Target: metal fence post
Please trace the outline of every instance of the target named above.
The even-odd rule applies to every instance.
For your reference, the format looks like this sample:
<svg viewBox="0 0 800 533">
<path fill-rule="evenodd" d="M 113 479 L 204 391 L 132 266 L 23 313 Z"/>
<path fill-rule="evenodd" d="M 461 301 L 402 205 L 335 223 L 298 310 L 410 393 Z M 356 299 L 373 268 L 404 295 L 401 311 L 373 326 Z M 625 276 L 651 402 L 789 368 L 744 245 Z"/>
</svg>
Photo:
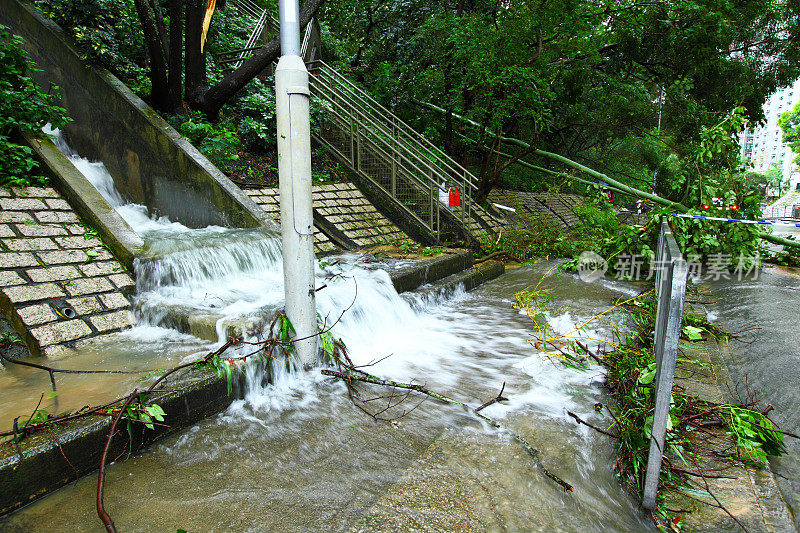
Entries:
<svg viewBox="0 0 800 533">
<path fill-rule="evenodd" d="M 392 119 L 392 147 L 394 151 L 391 158 L 391 194 L 393 198 L 397 198 L 397 153 L 399 153 L 397 138 L 397 131 L 394 116 Z"/>
<path fill-rule="evenodd" d="M 429 183 L 430 187 L 429 200 L 429 222 L 431 231 L 435 233 L 438 238 L 438 229 L 435 225 L 434 220 L 434 211 L 438 211 L 438 188 L 436 184 L 436 180 L 432 168 L 429 172 Z"/>
<path fill-rule="evenodd" d="M 687 278 L 687 265 L 665 219 L 662 223 L 658 247 L 657 261 L 656 288 L 658 292 L 658 303 L 654 336 L 654 351 L 656 362 L 656 376 L 654 382 L 655 405 L 647 468 L 645 478 L 642 505 L 645 509 L 652 510 L 655 506 L 660 470 L 664 451 L 666 431 L 668 423 L 672 389 L 674 378 Z"/>
</svg>

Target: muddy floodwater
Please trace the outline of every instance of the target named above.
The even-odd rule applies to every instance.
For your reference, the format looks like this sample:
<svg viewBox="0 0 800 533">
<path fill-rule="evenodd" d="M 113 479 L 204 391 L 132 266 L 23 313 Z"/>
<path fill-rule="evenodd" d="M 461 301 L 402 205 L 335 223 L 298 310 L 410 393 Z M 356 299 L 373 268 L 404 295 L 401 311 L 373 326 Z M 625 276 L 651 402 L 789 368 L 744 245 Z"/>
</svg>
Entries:
<svg viewBox="0 0 800 533">
<path fill-rule="evenodd" d="M 800 318 L 800 269 L 777 269 L 768 267 L 754 280 L 718 280 L 710 285 L 712 302 L 707 305 L 713 320 L 731 332 L 740 332 L 741 341 L 730 342 L 729 367 L 735 382 L 739 383 L 738 393 L 743 397 L 759 400 L 762 409 L 771 403 L 776 409 L 769 414 L 783 429 L 800 435 L 800 328 L 797 323 Z M 788 454 L 770 461 L 783 496 L 794 510 L 795 522 L 800 529 L 800 440 L 785 438 Z"/>
<path fill-rule="evenodd" d="M 440 529 L 574 531 L 643 531 L 653 529 L 631 495 L 625 492 L 612 472 L 613 448 L 608 439 L 568 418 L 567 409 L 602 425 L 593 404 L 605 401 L 600 369 L 571 370 L 549 360 L 529 343 L 533 323 L 512 306 L 514 293 L 534 286 L 544 274 L 549 276 L 539 288 L 556 287 L 558 296 L 550 315 L 555 330 L 563 332 L 609 306 L 611 299 L 636 294 L 638 287 L 612 282 L 584 283 L 571 274 L 552 275 L 553 264 L 542 263 L 510 272 L 472 292 L 432 298 L 400 297 L 382 282 L 381 272 L 360 271 L 359 297 L 336 328 L 358 365 L 389 356 L 370 368 L 374 374 L 400 380 L 412 380 L 477 406 L 495 395 L 504 381 L 510 402 L 484 410 L 523 436 L 541 451 L 541 462 L 576 488 L 568 494 L 544 476 L 515 442 L 482 424 L 462 410 L 418 398 L 407 400 L 414 410 L 393 424 L 373 421 L 350 404 L 343 384 L 323 378 L 317 370 L 284 377 L 272 386 L 251 385 L 227 411 L 167 439 L 130 459 L 113 464 L 107 471 L 106 507 L 122 531 L 188 530 L 338 531 L 371 527 Z M 0 521 L 4 531 L 59 531 L 100 529 L 94 505 L 96 476 L 89 476 Z M 337 301 L 327 301 L 331 309 L 348 304 L 354 293 L 343 289 Z M 590 336 L 604 335 L 601 327 Z"/>
</svg>

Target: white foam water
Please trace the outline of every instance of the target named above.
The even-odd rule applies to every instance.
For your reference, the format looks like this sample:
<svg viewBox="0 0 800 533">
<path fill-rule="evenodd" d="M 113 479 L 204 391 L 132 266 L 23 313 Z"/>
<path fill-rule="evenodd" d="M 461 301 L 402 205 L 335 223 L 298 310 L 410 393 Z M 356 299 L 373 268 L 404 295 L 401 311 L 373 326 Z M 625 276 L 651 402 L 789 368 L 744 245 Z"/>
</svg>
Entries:
<svg viewBox="0 0 800 533">
<path fill-rule="evenodd" d="M 568 388 L 589 382 L 591 376 L 552 364 L 530 345 L 529 324 L 524 321 L 507 322 L 501 329 L 492 317 L 497 311 L 496 303 L 479 303 L 461 289 L 449 292 L 400 297 L 385 270 L 364 268 L 353 255 L 336 260 L 327 259 L 317 270 L 317 309 L 323 324 L 346 343 L 350 357 L 356 365 L 365 365 L 371 373 L 401 381 L 425 380 L 445 389 L 477 379 L 501 383 L 509 371 L 521 372 L 527 380 L 514 403 L 494 408 L 498 415 L 525 405 L 538 405 L 542 411 L 557 417 L 570 402 Z M 136 262 L 137 313 L 145 338 L 157 334 L 166 309 L 177 306 L 188 309 L 190 313 L 210 313 L 223 317 L 267 315 L 283 305 L 283 274 L 279 239 L 273 234 L 259 230 L 247 230 L 213 227 L 192 230 L 165 217 L 153 217 L 144 206 L 128 203 L 114 187 L 112 178 L 102 164 L 90 162 L 71 151 L 59 136 L 59 146 L 148 245 L 154 257 Z M 263 382 L 263 369 L 253 365 L 247 369 L 249 378 L 245 397 L 230 409 L 251 417 L 253 412 L 298 405 L 297 392 L 302 389 L 308 401 L 313 401 L 316 378 L 301 373 L 288 379 L 281 364 L 270 373 L 277 383 L 271 386 Z M 558 333 L 575 326 L 569 313 L 549 318 Z"/>
</svg>

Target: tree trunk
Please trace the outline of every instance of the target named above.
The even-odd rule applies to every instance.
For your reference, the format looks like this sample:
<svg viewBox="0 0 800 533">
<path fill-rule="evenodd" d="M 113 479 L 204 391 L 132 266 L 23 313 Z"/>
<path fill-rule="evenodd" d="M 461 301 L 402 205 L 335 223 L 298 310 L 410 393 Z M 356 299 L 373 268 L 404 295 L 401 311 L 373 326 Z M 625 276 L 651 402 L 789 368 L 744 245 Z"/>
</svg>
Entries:
<svg viewBox="0 0 800 533">
<path fill-rule="evenodd" d="M 169 42 L 165 25 L 165 19 L 161 7 L 160 0 L 150 0 L 151 5 L 155 18 L 155 22 L 159 37 L 161 41 L 165 57 L 169 56 Z"/>
<path fill-rule="evenodd" d="M 203 0 L 185 0 L 185 96 L 186 100 L 191 101 L 200 93 L 206 90 L 206 67 L 205 56 L 201 48 L 202 40 L 202 28 L 207 2 Z"/>
<path fill-rule="evenodd" d="M 170 20 L 169 35 L 170 44 L 168 61 L 169 67 L 168 87 L 170 111 L 173 112 L 180 108 L 183 84 L 182 80 L 183 62 L 183 0 L 169 0 L 169 16 Z"/>
<path fill-rule="evenodd" d="M 190 95 L 187 88 L 187 99 L 193 107 L 201 111 L 212 120 L 216 119 L 222 106 L 242 88 L 280 56 L 280 41 L 279 37 L 275 37 L 257 51 L 236 70 L 229 73 L 213 87 L 206 89 L 204 88 Z M 319 8 L 325 0 L 306 0 L 300 11 L 300 29 L 304 28 L 309 22 Z"/>
<path fill-rule="evenodd" d="M 153 108 L 168 111 L 169 105 L 166 64 L 165 54 L 163 48 L 163 43 L 159 35 L 152 11 L 146 0 L 133 0 L 142 26 L 150 62 L 151 96 Z"/>
</svg>

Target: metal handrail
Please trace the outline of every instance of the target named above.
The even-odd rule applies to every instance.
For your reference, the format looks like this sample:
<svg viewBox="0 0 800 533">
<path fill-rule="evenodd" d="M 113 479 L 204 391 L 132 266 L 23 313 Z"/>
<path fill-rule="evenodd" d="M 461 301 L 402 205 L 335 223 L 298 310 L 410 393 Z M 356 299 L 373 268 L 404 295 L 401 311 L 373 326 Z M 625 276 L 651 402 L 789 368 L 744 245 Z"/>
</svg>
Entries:
<svg viewBox="0 0 800 533">
<path fill-rule="evenodd" d="M 363 121 L 359 122 L 359 125 L 367 125 L 374 129 L 366 130 L 370 133 L 374 134 L 376 130 L 387 135 L 391 138 L 391 132 L 387 130 L 381 123 L 376 121 L 371 117 L 363 113 L 351 106 L 352 109 L 356 109 L 359 116 L 361 116 Z M 418 172 L 424 173 L 424 169 L 419 168 L 413 161 L 403 154 L 396 147 L 392 147 L 392 151 L 399 157 L 411 164 L 413 164 Z M 346 109 L 341 103 L 337 102 L 326 96 L 324 92 L 320 91 L 320 95 L 315 95 L 324 99 L 344 110 Z M 314 93 L 314 88 L 325 84 L 320 80 L 310 77 L 309 84 L 313 95 Z M 437 170 L 436 167 L 426 164 L 426 160 L 422 158 L 416 158 L 427 167 L 427 171 Z M 379 136 L 378 138 L 383 140 L 386 145 L 391 144 Z M 327 86 L 328 89 L 333 93 L 333 89 Z M 355 116 L 352 112 L 348 116 L 353 117 Z"/>
<path fill-rule="evenodd" d="M 358 173 L 383 190 L 405 211 L 434 234 L 439 235 L 439 194 L 441 183 L 458 186 L 462 193 L 462 207 L 451 212 L 469 231 L 472 207 L 471 192 L 477 189 L 477 180 L 471 172 L 448 156 L 431 142 L 379 103 L 367 93 L 323 61 L 306 57 L 313 35 L 313 25 L 308 23 L 303 36 L 300 54 L 307 61 L 310 73 L 309 86 L 312 95 L 330 104 L 330 124 L 345 143 L 350 143 L 349 156 L 322 135 L 319 140 L 337 153 Z M 253 49 L 271 15 L 248 0 L 231 0 L 236 8 L 258 19 L 244 49 Z M 391 176 L 372 175 L 381 165 L 391 166 Z M 233 68 L 238 67 L 246 58 L 243 50 Z M 396 196 L 401 188 L 412 196 Z M 416 213 L 408 205 L 414 205 L 422 211 Z M 370 162 L 364 169 L 361 164 L 365 159 Z M 273 18 L 273 29 L 280 27 Z"/>
<path fill-rule="evenodd" d="M 308 62 L 309 71 L 315 70 L 317 65 L 322 65 L 327 72 L 336 76 L 349 93 L 361 100 L 366 100 L 366 106 L 387 122 L 391 122 L 401 131 L 411 137 L 439 162 L 444 165 L 445 169 L 455 175 L 464 175 L 464 180 L 472 190 L 477 190 L 477 180 L 471 172 L 448 156 L 426 138 L 387 109 L 366 92 L 319 58 Z M 312 24 L 308 23 L 301 47 L 301 57 L 305 58 L 312 30 Z M 278 21 L 273 18 L 273 27 L 279 27 Z"/>
<path fill-rule="evenodd" d="M 322 60 L 313 60 L 308 67 L 310 71 L 318 70 L 336 77 L 350 94 L 362 100 L 366 100 L 365 105 L 386 121 L 394 124 L 398 130 L 408 135 L 424 147 L 426 152 L 434 156 L 436 160 L 443 164 L 446 169 L 457 175 L 465 175 L 472 189 L 477 189 L 475 176 L 467 169 L 448 156 L 426 138 L 379 103 L 366 92 Z M 318 69 L 315 65 L 322 65 L 323 69 Z"/>
<path fill-rule="evenodd" d="M 305 58 L 312 33 L 312 23 L 307 24 L 305 32 L 303 37 L 301 46 L 300 57 Z"/>
<path fill-rule="evenodd" d="M 384 154 L 384 159 L 402 167 L 405 175 L 413 177 L 412 181 L 415 188 L 427 196 L 429 202 L 438 202 L 438 194 L 441 179 L 441 168 L 436 166 L 427 158 L 418 153 L 402 139 L 398 139 L 395 132 L 391 131 L 372 114 L 345 98 L 341 98 L 341 93 L 327 83 L 327 79 L 312 75 L 309 83 L 312 94 L 326 101 L 339 110 L 336 114 L 343 118 L 344 126 L 341 130 L 346 131 L 348 125 L 357 127 L 362 139 L 372 144 Z M 465 195 L 464 200 L 464 208 L 453 213 L 459 218 L 468 218 L 470 211 L 469 207 L 470 199 Z M 456 180 L 452 176 L 445 176 L 444 181 L 452 183 Z M 465 190 L 465 182 L 459 180 L 461 188 Z M 438 229 L 430 227 L 433 232 Z"/>
<path fill-rule="evenodd" d="M 444 160 L 440 157 L 438 152 L 432 152 L 424 147 L 420 150 L 419 143 L 413 138 L 409 139 L 407 134 L 411 128 L 386 110 L 379 109 L 360 98 L 355 101 L 346 94 L 355 92 L 357 97 L 365 93 L 348 82 L 347 92 L 340 90 L 330 85 L 338 80 L 332 76 L 320 76 L 321 68 L 314 77 L 328 86 L 326 91 L 320 91 L 320 96 L 328 100 L 333 100 L 327 95 L 334 94 L 354 108 L 371 123 L 371 126 L 378 130 L 386 136 L 393 139 L 393 144 L 399 145 L 416 158 L 436 175 L 435 179 L 431 176 L 425 176 L 438 189 L 442 181 L 456 185 L 466 194 L 462 197 L 463 209 L 454 210 L 453 214 L 460 219 L 471 219 L 471 200 L 469 192 L 469 188 L 475 189 L 475 184 L 470 182 L 471 173 L 452 167 L 455 162 Z M 395 123 L 391 124 L 393 131 L 389 130 L 389 122 L 385 117 L 385 113 L 394 118 Z M 340 77 L 336 72 L 326 65 L 326 70 Z"/>
</svg>

